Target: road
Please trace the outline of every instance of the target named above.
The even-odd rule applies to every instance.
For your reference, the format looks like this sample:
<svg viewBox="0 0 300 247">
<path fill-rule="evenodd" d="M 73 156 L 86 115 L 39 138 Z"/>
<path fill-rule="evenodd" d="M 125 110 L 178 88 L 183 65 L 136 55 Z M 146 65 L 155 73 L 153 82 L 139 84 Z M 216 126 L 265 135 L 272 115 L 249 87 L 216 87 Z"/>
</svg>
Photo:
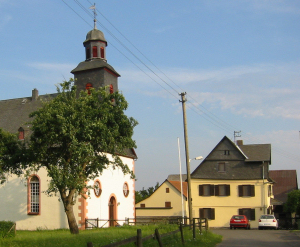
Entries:
<svg viewBox="0 0 300 247">
<path fill-rule="evenodd" d="M 213 233 L 215 233 L 223 236 L 223 241 L 216 247 L 246 247 L 250 246 L 261 247 L 300 247 L 300 232 L 292 232 L 288 230 L 259 230 L 255 229 L 251 230 L 238 229 L 234 230 L 226 229 L 211 229 Z"/>
</svg>

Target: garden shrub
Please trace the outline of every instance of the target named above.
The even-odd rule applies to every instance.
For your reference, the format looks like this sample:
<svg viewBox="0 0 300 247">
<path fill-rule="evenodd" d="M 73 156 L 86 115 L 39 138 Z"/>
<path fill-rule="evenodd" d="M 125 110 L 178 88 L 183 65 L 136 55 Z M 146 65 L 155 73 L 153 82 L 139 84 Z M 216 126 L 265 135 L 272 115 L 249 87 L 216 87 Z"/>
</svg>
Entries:
<svg viewBox="0 0 300 247">
<path fill-rule="evenodd" d="M 9 237 L 14 237 L 15 235 L 15 230 L 14 228 L 15 222 L 9 221 L 0 221 L 0 238 Z"/>
</svg>

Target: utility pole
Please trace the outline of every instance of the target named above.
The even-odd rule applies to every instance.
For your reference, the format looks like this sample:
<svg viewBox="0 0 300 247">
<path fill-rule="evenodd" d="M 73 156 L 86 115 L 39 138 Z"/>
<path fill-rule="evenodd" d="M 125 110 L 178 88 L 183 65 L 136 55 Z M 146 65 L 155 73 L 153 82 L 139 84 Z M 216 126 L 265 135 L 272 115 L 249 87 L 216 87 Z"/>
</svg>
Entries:
<svg viewBox="0 0 300 247">
<path fill-rule="evenodd" d="M 183 116 L 184 134 L 185 145 L 186 161 L 187 180 L 188 186 L 188 200 L 189 218 L 189 223 L 190 225 L 193 224 L 192 204 L 191 191 L 191 187 L 190 168 L 190 163 L 189 154 L 188 141 L 187 126 L 186 115 L 185 102 L 187 101 L 185 98 L 186 93 L 183 93 L 179 94 L 181 97 L 181 101 L 180 101 L 182 104 Z"/>
</svg>

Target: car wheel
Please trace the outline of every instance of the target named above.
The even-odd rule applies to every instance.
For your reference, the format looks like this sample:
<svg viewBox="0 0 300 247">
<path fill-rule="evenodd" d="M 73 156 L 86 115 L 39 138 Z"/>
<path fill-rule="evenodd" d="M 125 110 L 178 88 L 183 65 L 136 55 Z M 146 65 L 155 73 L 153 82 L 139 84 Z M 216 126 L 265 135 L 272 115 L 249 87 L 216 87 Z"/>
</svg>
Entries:
<svg viewBox="0 0 300 247">
<path fill-rule="evenodd" d="M 248 230 L 252 229 L 251 228 L 249 224 L 248 226 Z"/>
<path fill-rule="evenodd" d="M 232 226 L 230 226 L 230 229 L 232 229 Z"/>
</svg>

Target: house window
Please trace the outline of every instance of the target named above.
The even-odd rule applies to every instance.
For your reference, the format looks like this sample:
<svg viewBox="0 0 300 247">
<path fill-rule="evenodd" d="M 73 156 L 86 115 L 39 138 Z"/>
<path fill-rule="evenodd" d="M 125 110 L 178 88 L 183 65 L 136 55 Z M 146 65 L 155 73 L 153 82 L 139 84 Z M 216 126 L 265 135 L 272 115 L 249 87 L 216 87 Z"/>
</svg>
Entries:
<svg viewBox="0 0 300 247">
<path fill-rule="evenodd" d="M 230 196 L 230 185 L 215 185 L 215 196 Z"/>
<path fill-rule="evenodd" d="M 171 208 L 171 202 L 165 202 L 165 207 L 167 208 Z"/>
<path fill-rule="evenodd" d="M 114 91 L 113 86 L 114 85 L 110 84 L 110 89 L 109 87 L 110 94 L 113 94 Z"/>
<path fill-rule="evenodd" d="M 239 185 L 238 188 L 239 193 L 239 197 L 254 197 L 255 195 L 255 189 L 254 185 Z"/>
<path fill-rule="evenodd" d="M 39 214 L 40 212 L 40 182 L 38 177 L 34 175 L 35 176 L 30 177 L 28 183 L 28 214 Z"/>
<path fill-rule="evenodd" d="M 205 218 L 213 220 L 215 219 L 215 209 L 213 208 L 200 208 L 199 210 L 199 214 L 200 218 Z"/>
<path fill-rule="evenodd" d="M 226 171 L 225 168 L 225 162 L 221 162 L 223 163 L 218 163 L 218 172 L 225 172 Z"/>
<path fill-rule="evenodd" d="M 125 197 L 128 197 L 129 193 L 129 187 L 127 183 L 125 182 L 123 185 L 123 193 Z"/>
<path fill-rule="evenodd" d="M 273 195 L 272 190 L 272 185 L 268 185 L 268 195 L 269 197 Z"/>
<path fill-rule="evenodd" d="M 169 193 L 169 188 L 166 188 L 166 193 Z"/>
<path fill-rule="evenodd" d="M 97 46 L 93 46 L 93 57 L 98 57 Z"/>
<path fill-rule="evenodd" d="M 96 180 L 94 183 L 94 192 L 95 196 L 99 198 L 102 192 L 101 184 L 99 180 Z"/>
<path fill-rule="evenodd" d="M 247 208 L 243 208 L 239 209 L 239 215 L 247 215 L 245 216 L 249 219 L 247 220 L 255 220 L 255 209 Z"/>
<path fill-rule="evenodd" d="M 213 196 L 214 194 L 214 185 L 206 184 L 204 185 L 199 185 L 199 196 Z"/>
<path fill-rule="evenodd" d="M 140 204 L 141 209 L 142 208 L 145 208 L 145 204 Z"/>
<path fill-rule="evenodd" d="M 101 46 L 100 51 L 101 58 L 104 58 L 104 47 L 102 47 Z"/>
<path fill-rule="evenodd" d="M 230 150 L 224 150 L 224 155 L 230 155 Z"/>
</svg>

